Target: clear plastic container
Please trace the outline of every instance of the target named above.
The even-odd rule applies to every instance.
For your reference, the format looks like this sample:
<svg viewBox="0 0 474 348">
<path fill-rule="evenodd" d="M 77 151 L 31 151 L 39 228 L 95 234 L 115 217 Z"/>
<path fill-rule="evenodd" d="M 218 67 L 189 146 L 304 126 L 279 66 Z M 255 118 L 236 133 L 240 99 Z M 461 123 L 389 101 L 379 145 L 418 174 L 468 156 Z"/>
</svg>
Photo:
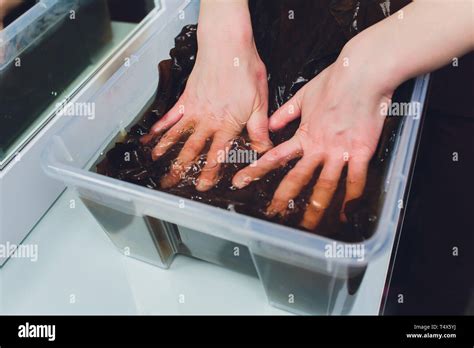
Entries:
<svg viewBox="0 0 474 348">
<path fill-rule="evenodd" d="M 35 5 L 3 30 L 0 35 L 0 48 L 2 51 L 2 61 L 0 61 L 0 71 L 4 69 L 12 60 L 21 55 L 24 50 L 37 42 L 38 38 L 42 36 L 45 31 L 49 30 L 53 26 L 72 10 L 77 10 L 77 0 L 41 0 Z"/>
<path fill-rule="evenodd" d="M 377 228 L 372 237 L 364 242 L 365 253 L 362 261 L 355 258 L 331 258 L 325 256 L 325 247 L 335 241 L 327 238 L 243 215 L 93 173 L 94 165 L 126 128 L 135 122 L 153 99 L 158 83 L 158 62 L 167 58 L 174 38 L 185 24 L 197 23 L 198 3 L 194 1 L 183 5 L 184 13 L 177 1 L 166 1 L 156 20 L 159 24 L 155 33 L 136 53 L 130 64 L 123 65 L 92 98 L 83 101 L 95 103 L 96 115 L 94 120 L 74 116 L 69 124 L 55 137 L 43 156 L 44 167 L 47 173 L 74 188 L 118 248 L 125 254 L 167 269 L 177 253 L 188 255 L 258 276 L 262 282 L 270 303 L 294 313 L 307 314 L 343 314 L 349 311 L 358 291 L 348 291 L 348 283 L 360 280 L 368 263 L 382 253 L 390 252 L 391 245 L 401 214 L 397 201 L 404 198 L 409 180 L 410 169 L 415 154 L 421 114 L 403 119 L 384 182 L 384 189 Z M 424 104 L 427 88 L 428 76 L 415 79 L 411 100 Z"/>
<path fill-rule="evenodd" d="M 106 0 L 41 0 L 0 31 L 0 164 L 15 153 L 26 141 L 28 137 L 32 137 L 47 116 L 43 113 L 69 85 L 91 62 L 91 56 L 111 39 L 111 25 Z"/>
</svg>

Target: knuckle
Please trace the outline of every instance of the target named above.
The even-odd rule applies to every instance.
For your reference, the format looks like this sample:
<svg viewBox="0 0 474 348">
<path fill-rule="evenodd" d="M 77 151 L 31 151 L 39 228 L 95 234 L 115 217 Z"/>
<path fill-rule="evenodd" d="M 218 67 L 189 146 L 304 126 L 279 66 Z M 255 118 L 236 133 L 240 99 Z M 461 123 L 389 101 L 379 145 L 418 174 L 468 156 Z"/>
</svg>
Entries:
<svg viewBox="0 0 474 348">
<path fill-rule="evenodd" d="M 187 148 L 182 150 L 179 156 L 182 161 L 187 160 L 189 158 L 195 157 L 196 153 L 197 152 L 193 150 L 195 149 L 189 148 Z"/>
<path fill-rule="evenodd" d="M 267 78 L 267 73 L 266 68 L 264 63 L 260 60 L 255 66 L 255 70 L 256 78 L 259 80 L 266 80 Z"/>
<path fill-rule="evenodd" d="M 337 187 L 337 182 L 336 180 L 322 177 L 320 177 L 317 182 L 317 188 L 320 189 L 324 189 L 330 191 L 332 191 L 336 189 Z"/>
<path fill-rule="evenodd" d="M 298 183 L 302 183 L 306 182 L 308 177 L 312 175 L 312 174 L 311 170 L 308 169 L 305 171 L 301 169 L 300 170 L 296 169 L 294 169 L 288 173 L 287 177 L 290 182 Z"/>
<path fill-rule="evenodd" d="M 351 140 L 351 144 L 353 155 L 353 157 L 355 157 L 363 159 L 370 159 L 372 156 L 375 150 L 363 140 L 361 139 L 356 139 L 358 138 Z"/>
<path fill-rule="evenodd" d="M 277 148 L 274 148 L 274 149 L 268 152 L 266 156 L 266 159 L 270 162 L 274 162 L 279 160 L 282 156 L 281 150 Z"/>
<path fill-rule="evenodd" d="M 193 153 L 199 151 L 201 146 L 201 139 L 199 138 L 192 138 L 194 139 L 189 139 L 184 148 L 183 151 L 185 151 L 189 153 L 191 152 Z"/>
</svg>

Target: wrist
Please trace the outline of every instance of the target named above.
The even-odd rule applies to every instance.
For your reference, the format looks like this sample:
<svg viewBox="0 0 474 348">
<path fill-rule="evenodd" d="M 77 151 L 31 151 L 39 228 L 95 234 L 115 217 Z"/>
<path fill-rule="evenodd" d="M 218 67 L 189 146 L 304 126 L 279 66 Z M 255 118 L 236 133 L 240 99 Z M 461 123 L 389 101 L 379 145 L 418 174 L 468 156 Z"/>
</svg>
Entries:
<svg viewBox="0 0 474 348">
<path fill-rule="evenodd" d="M 389 95 L 401 84 L 410 77 L 406 71 L 406 62 L 404 62 L 397 57 L 397 53 L 385 37 L 378 38 L 378 31 L 373 31 L 369 28 L 352 39 L 345 45 L 338 60 L 346 58 L 345 62 L 349 69 L 353 68 L 353 70 L 358 72 L 360 81 L 366 86 L 376 92 L 385 95 Z"/>
<path fill-rule="evenodd" d="M 201 47 L 206 46 L 216 46 L 217 43 L 238 47 L 252 46 L 253 42 L 253 34 L 249 10 L 247 0 L 202 0 L 201 3 L 197 33 L 198 42 Z"/>
</svg>

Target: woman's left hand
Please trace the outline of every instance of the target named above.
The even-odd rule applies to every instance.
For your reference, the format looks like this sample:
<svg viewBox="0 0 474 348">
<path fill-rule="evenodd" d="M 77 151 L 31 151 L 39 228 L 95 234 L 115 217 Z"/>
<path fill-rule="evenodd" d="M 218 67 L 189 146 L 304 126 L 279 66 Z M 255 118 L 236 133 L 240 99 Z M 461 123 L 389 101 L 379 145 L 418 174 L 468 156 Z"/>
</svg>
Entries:
<svg viewBox="0 0 474 348">
<path fill-rule="evenodd" d="M 290 203 L 310 181 L 316 169 L 322 165 L 322 170 L 314 188 L 301 225 L 308 229 L 314 229 L 322 218 L 325 210 L 329 205 L 337 186 L 344 166 L 348 165 L 345 202 L 361 196 L 364 188 L 369 161 L 375 152 L 384 122 L 385 114 L 380 110 L 386 110 L 391 102 L 393 89 L 382 85 L 378 76 L 371 75 L 367 68 L 366 62 L 354 60 L 353 64 L 347 57 L 352 56 L 347 52 L 343 51 L 337 61 L 308 83 L 291 99 L 270 117 L 270 130 L 275 131 L 282 129 L 290 122 L 301 115 L 301 121 L 298 129 L 292 138 L 269 151 L 252 166 L 248 166 L 237 173 L 233 179 L 234 186 L 241 188 L 262 177 L 270 171 L 282 166 L 292 159 L 300 158 L 293 169 L 286 175 L 275 192 L 271 203 L 267 210 L 269 216 L 287 213 Z"/>
</svg>

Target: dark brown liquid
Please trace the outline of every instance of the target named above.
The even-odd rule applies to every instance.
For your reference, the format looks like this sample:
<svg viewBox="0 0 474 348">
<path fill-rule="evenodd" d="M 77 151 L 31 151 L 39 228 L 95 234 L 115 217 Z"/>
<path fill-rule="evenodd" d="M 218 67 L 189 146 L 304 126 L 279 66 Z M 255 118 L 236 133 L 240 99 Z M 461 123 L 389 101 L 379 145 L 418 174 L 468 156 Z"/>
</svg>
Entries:
<svg viewBox="0 0 474 348">
<path fill-rule="evenodd" d="M 97 167 L 98 173 L 240 213 L 298 228 L 314 185 L 318 177 L 319 170 L 314 174 L 313 179 L 295 200 L 293 209 L 283 217 L 268 218 L 264 213 L 283 176 L 294 166 L 297 160 L 292 161 L 282 168 L 274 171 L 243 189 L 237 190 L 232 187 L 231 180 L 235 173 L 248 164 L 225 163 L 222 168 L 220 181 L 214 188 L 206 192 L 197 191 L 194 185 L 205 162 L 206 149 L 179 184 L 169 189 L 159 188 L 160 179 L 168 172 L 173 161 L 178 155 L 186 139 L 184 138 L 165 155 L 156 162 L 151 161 L 151 150 L 159 139 L 155 139 L 152 143 L 144 146 L 140 144 L 139 138 L 174 105 L 183 91 L 194 64 L 197 51 L 196 25 L 189 25 L 184 27 L 175 40 L 175 46 L 170 52 L 171 59 L 163 61 L 159 64 L 160 79 L 155 101 L 139 122 L 133 126 L 124 141 L 116 144 Z M 267 67 L 269 90 L 269 114 L 274 112 L 307 82 L 317 75 L 334 61 L 346 42 L 360 31 L 402 7 L 407 1 L 297 1 L 269 1 L 259 0 L 250 3 L 255 41 L 261 57 Z M 312 233 L 329 236 L 334 239 L 352 242 L 359 242 L 368 238 L 373 233 L 382 193 L 382 181 L 393 143 L 401 120 L 395 117 L 387 117 L 376 155 L 370 165 L 366 189 L 362 197 L 347 204 L 346 209 L 348 223 L 341 223 L 339 216 L 345 192 L 345 170 L 331 204 L 319 226 Z M 276 146 L 291 138 L 298 126 L 299 120 L 295 120 L 283 130 L 270 136 Z M 411 93 L 412 83 L 399 87 L 393 99 L 408 101 Z M 233 142 L 232 149 L 249 149 L 248 137 L 244 134 Z"/>
</svg>

